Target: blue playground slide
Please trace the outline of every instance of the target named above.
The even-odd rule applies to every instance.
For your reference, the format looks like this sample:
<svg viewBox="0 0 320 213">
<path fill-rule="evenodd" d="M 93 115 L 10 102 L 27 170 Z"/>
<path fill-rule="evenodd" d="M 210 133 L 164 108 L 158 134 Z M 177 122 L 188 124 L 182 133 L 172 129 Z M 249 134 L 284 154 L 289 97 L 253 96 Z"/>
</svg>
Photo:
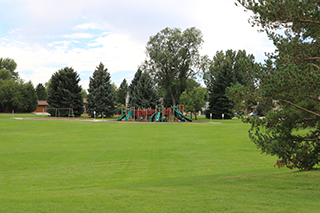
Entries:
<svg viewBox="0 0 320 213">
<path fill-rule="evenodd" d="M 123 109 L 122 114 L 116 121 L 121 121 L 125 116 L 126 118 L 126 110 L 124 110 Z"/>
<path fill-rule="evenodd" d="M 160 118 L 161 112 L 157 112 L 156 122 L 157 121 L 158 122 Z"/>
<path fill-rule="evenodd" d="M 134 114 L 133 110 L 130 110 L 127 115 L 126 120 L 127 122 L 128 120 L 132 115 L 133 117 L 133 112 Z"/>
<path fill-rule="evenodd" d="M 151 115 L 150 120 L 150 122 L 153 122 L 155 118 L 155 116 L 157 112 L 155 112 L 155 113 Z"/>
<path fill-rule="evenodd" d="M 176 116 L 179 120 L 183 121 L 188 120 L 186 121 L 192 122 L 192 120 L 183 115 L 177 108 L 176 106 L 174 110 Z"/>
</svg>

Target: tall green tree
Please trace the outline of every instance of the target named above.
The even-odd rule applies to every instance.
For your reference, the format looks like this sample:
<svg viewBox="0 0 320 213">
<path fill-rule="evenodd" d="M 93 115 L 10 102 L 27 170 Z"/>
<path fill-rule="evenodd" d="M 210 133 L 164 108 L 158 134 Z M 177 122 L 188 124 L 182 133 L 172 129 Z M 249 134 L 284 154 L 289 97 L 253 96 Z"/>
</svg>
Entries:
<svg viewBox="0 0 320 213">
<path fill-rule="evenodd" d="M 87 96 L 87 93 L 85 89 L 82 89 L 81 92 L 82 97 L 84 100 Z"/>
<path fill-rule="evenodd" d="M 118 89 L 116 84 L 114 83 L 111 84 L 113 92 L 115 92 L 116 93 Z"/>
<path fill-rule="evenodd" d="M 19 87 L 17 82 L 13 80 L 14 79 L 8 80 L 0 79 L 0 110 L 3 111 L 6 109 L 12 110 L 16 110 L 23 107 L 23 105 L 21 102 L 21 90 L 19 90 Z"/>
<path fill-rule="evenodd" d="M 32 84 L 30 81 L 26 83 L 22 80 L 15 81 L 14 79 L 6 80 L 0 79 L 0 111 L 9 110 L 16 110 L 14 111 L 20 110 L 24 112 L 30 112 L 34 111 L 37 107 L 37 96 Z"/>
<path fill-rule="evenodd" d="M 11 74 L 10 70 L 4 69 L 0 69 L 0 79 L 7 80 L 11 79 L 12 78 L 12 74 Z"/>
<path fill-rule="evenodd" d="M 100 62 L 99 66 L 97 66 L 94 72 L 92 77 L 90 77 L 90 80 L 88 92 L 89 92 L 87 100 L 88 102 L 88 113 L 93 117 L 96 111 L 96 116 L 100 116 L 109 117 L 113 116 L 116 112 L 116 95 L 112 87 L 110 74 L 107 68 L 104 67 L 103 63 Z"/>
<path fill-rule="evenodd" d="M 16 62 L 12 59 L 8 58 L 0 58 L 0 76 L 4 76 L 2 75 L 8 76 L 8 73 L 4 70 L 6 70 L 10 71 L 12 78 L 17 79 L 18 77 L 18 72 L 15 71 L 17 67 L 17 66 Z"/>
<path fill-rule="evenodd" d="M 23 105 L 22 110 L 26 112 L 32 112 L 37 109 L 38 103 L 38 97 L 33 85 L 31 81 L 24 83 L 22 80 L 20 84 L 20 88 L 22 99 Z"/>
<path fill-rule="evenodd" d="M 206 88 L 205 88 L 198 86 L 199 87 L 195 87 L 190 90 L 185 90 L 181 95 L 180 102 L 184 105 L 184 109 L 185 111 L 193 113 L 195 117 L 196 120 L 197 118 L 197 113 L 204 107 L 206 103 L 205 100 L 207 92 Z"/>
<path fill-rule="evenodd" d="M 138 91 L 137 86 L 139 81 L 142 74 L 142 71 L 139 69 L 138 69 L 134 76 L 133 80 L 132 80 L 130 85 L 129 88 L 129 107 L 132 107 L 139 108 L 140 104 L 138 100 Z"/>
<path fill-rule="evenodd" d="M 36 86 L 36 90 L 35 88 L 38 98 L 38 100 L 47 100 L 47 94 L 46 89 L 42 83 L 40 83 Z"/>
<path fill-rule="evenodd" d="M 149 73 L 145 72 L 143 72 L 138 82 L 136 89 L 136 103 L 137 103 L 136 107 L 141 108 L 155 108 L 155 107 L 158 103 L 159 97 L 157 91 L 155 87 L 155 83 L 154 82 L 150 76 Z"/>
<path fill-rule="evenodd" d="M 122 83 L 120 85 L 118 90 L 117 91 L 117 102 L 121 104 L 125 105 L 125 100 L 128 90 L 129 92 L 129 87 L 127 82 L 126 79 L 123 79 Z"/>
<path fill-rule="evenodd" d="M 187 80 L 195 77 L 201 70 L 205 70 L 208 63 L 208 58 L 205 56 L 201 58 L 199 51 L 203 42 L 201 31 L 195 28 L 189 28 L 183 31 L 177 28 L 172 29 L 168 28 L 165 28 L 155 35 L 150 37 L 146 47 L 147 59 L 144 64 L 144 70 L 150 70 L 154 77 L 159 87 L 164 93 L 165 99 L 171 98 L 171 102 L 167 105 L 175 105 L 179 103 L 179 98 L 181 94 L 186 88 Z"/>
<path fill-rule="evenodd" d="M 231 57 L 226 56 L 222 51 L 218 51 L 214 57 L 214 61 L 208 72 L 206 74 L 205 83 L 207 87 L 209 95 L 209 108 L 206 112 L 206 117 L 210 119 L 210 114 L 212 114 L 212 118 L 217 119 L 221 119 L 223 113 L 226 119 L 230 119 L 232 114 L 232 104 L 226 96 L 226 88 L 230 86 L 235 82 L 235 78 L 233 74 Z"/>
<path fill-rule="evenodd" d="M 266 32 L 270 39 L 272 39 L 276 47 L 276 52 L 268 55 L 270 60 L 265 66 L 264 72 L 259 74 L 260 82 L 259 89 L 260 95 L 278 101 L 278 106 L 281 110 L 268 112 L 265 119 L 260 120 L 255 118 L 244 120 L 252 124 L 249 134 L 251 139 L 263 153 L 277 156 L 278 158 L 276 165 L 280 167 L 285 166 L 289 168 L 297 168 L 301 170 L 313 169 L 315 165 L 319 165 L 320 157 L 320 99 L 320 89 L 319 85 L 320 79 L 320 36 L 320 19 L 319 12 L 320 2 L 316 0 L 288 1 L 280 1 L 272 0 L 268 1 L 248 0 L 237 0 L 247 10 L 251 10 L 253 14 L 250 20 L 253 26 L 258 26 L 261 30 Z M 278 34 L 279 31 L 283 33 Z"/>
<path fill-rule="evenodd" d="M 224 53 L 223 51 L 218 51 L 214 57 L 213 62 L 208 71 L 204 75 L 204 81 L 207 87 L 209 95 L 209 108 L 206 112 L 206 117 L 209 118 L 212 112 L 212 117 L 218 119 L 222 117 L 223 113 L 227 119 L 232 118 L 233 103 L 228 99 L 227 94 L 227 88 L 232 86 L 238 84 L 238 87 L 244 86 L 250 84 L 252 77 L 253 79 L 251 69 L 255 69 L 260 66 L 253 60 L 255 60 L 253 55 L 247 54 L 245 50 L 234 51 L 232 50 L 228 50 Z"/>
<path fill-rule="evenodd" d="M 139 68 L 134 77 L 129 87 L 129 106 L 137 109 L 140 108 L 154 108 L 158 104 L 159 96 L 156 88 L 155 83 L 148 72 L 144 72 Z"/>
<path fill-rule="evenodd" d="M 80 80 L 79 75 L 73 68 L 66 67 L 59 70 L 53 74 L 50 80 L 50 83 L 48 87 L 48 96 L 47 101 L 49 105 L 48 108 L 72 108 L 75 116 L 80 116 L 83 112 L 83 101 L 81 93 L 81 87 L 79 84 Z M 60 112 L 60 116 L 64 117 L 69 115 L 69 110 L 65 110 Z M 55 114 L 55 110 L 47 110 L 53 117 Z"/>
</svg>

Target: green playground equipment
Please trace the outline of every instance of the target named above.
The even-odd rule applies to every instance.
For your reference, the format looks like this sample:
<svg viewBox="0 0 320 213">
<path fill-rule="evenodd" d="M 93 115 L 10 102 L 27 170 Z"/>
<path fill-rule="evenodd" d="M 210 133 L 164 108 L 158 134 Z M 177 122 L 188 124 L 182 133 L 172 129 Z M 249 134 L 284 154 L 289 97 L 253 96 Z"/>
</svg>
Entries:
<svg viewBox="0 0 320 213">
<path fill-rule="evenodd" d="M 165 118 L 164 120 L 162 116 L 161 118 L 162 114 L 162 107 L 157 107 L 157 108 L 154 114 L 152 114 L 150 118 L 150 122 L 153 122 L 155 120 L 157 122 L 161 121 L 164 122 L 165 122 Z"/>
<path fill-rule="evenodd" d="M 121 121 L 125 116 L 126 118 L 126 110 L 124 110 L 123 109 L 122 114 L 116 121 Z"/>
<path fill-rule="evenodd" d="M 133 109 L 129 111 L 126 118 L 126 121 L 128 121 L 128 119 L 132 116 L 133 118 L 134 110 Z"/>
<path fill-rule="evenodd" d="M 150 122 L 153 122 L 155 118 L 156 113 L 155 113 L 153 114 L 152 114 L 150 118 Z"/>
<path fill-rule="evenodd" d="M 133 120 L 138 121 L 147 121 L 147 118 L 150 117 L 150 122 L 154 122 L 154 121 L 158 122 L 162 122 L 173 121 L 172 118 L 174 116 L 176 117 L 175 121 L 179 120 L 184 122 L 187 121 L 192 122 L 192 120 L 188 118 L 181 113 L 182 110 L 183 112 L 183 106 L 177 107 L 179 106 L 175 106 L 171 108 L 165 108 L 160 106 L 156 106 L 156 109 L 130 109 L 122 110 L 122 115 L 117 119 L 115 120 L 120 121 L 124 119 L 127 121 L 132 117 Z"/>
<path fill-rule="evenodd" d="M 177 106 L 175 106 L 174 109 L 174 114 L 179 120 L 183 121 L 188 120 L 186 121 L 192 122 L 192 120 L 183 115 L 180 111 L 179 111 Z"/>
</svg>

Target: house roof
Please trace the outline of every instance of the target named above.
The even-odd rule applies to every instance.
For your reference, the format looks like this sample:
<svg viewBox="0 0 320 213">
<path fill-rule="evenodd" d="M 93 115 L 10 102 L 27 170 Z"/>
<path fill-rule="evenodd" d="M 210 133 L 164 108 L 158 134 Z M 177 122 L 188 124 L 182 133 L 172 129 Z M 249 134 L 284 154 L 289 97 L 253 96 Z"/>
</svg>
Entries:
<svg viewBox="0 0 320 213">
<path fill-rule="evenodd" d="M 38 106 L 48 106 L 49 104 L 48 105 L 47 101 L 43 101 L 39 100 L 38 102 Z"/>
</svg>

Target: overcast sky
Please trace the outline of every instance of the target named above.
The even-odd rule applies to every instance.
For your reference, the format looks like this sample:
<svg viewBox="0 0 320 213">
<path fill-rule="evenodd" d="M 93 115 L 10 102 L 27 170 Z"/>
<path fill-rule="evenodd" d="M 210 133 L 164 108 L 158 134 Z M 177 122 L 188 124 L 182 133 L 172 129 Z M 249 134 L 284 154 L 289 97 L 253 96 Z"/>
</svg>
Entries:
<svg viewBox="0 0 320 213">
<path fill-rule="evenodd" d="M 80 75 L 82 87 L 87 90 L 90 76 L 101 61 L 111 74 L 111 81 L 119 85 L 125 77 L 130 82 L 139 65 L 146 59 L 145 46 L 150 37 L 167 27 L 184 29 L 194 27 L 202 31 L 204 42 L 201 51 L 202 56 L 206 54 L 212 59 L 217 51 L 231 49 L 236 50 L 243 49 L 256 57 L 256 61 L 263 62 L 265 58 L 264 52 L 274 52 L 274 46 L 264 33 L 257 33 L 257 28 L 252 28 L 248 22 L 250 13 L 246 13 L 242 7 L 235 6 L 235 0 L 167 0 L 155 1 L 145 0 L 76 0 L 0 0 L 1 15 L 0 20 L 0 57 L 14 59 L 18 65 L 17 70 L 21 78 L 25 80 L 31 80 L 34 85 L 47 82 L 53 73 L 67 66 L 73 67 Z"/>
</svg>

